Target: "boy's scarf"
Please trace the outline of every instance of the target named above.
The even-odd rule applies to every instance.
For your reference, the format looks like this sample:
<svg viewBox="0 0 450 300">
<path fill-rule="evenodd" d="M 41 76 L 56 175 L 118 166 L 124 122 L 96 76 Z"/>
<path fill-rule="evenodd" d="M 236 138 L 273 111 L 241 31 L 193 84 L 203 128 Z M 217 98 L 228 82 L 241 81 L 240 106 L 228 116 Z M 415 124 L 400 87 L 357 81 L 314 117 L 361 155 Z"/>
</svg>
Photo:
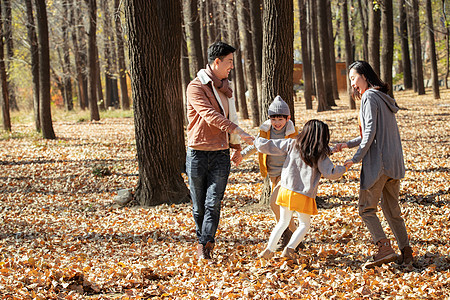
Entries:
<svg viewBox="0 0 450 300">
<path fill-rule="evenodd" d="M 233 97 L 232 96 L 232 92 L 233 92 L 230 86 L 229 81 L 227 78 L 221 80 L 216 76 L 213 73 L 211 68 L 209 64 L 206 67 L 205 71 L 207 75 L 211 78 L 215 87 L 229 98 Z"/>
</svg>

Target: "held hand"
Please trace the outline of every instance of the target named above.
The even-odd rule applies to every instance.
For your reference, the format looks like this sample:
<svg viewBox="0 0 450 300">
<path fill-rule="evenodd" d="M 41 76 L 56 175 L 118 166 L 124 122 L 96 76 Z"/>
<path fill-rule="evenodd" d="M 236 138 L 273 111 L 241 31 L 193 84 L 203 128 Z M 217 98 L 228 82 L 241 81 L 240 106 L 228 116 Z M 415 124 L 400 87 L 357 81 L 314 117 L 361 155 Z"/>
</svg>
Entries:
<svg viewBox="0 0 450 300">
<path fill-rule="evenodd" d="M 345 143 L 339 143 L 335 145 L 332 149 L 332 153 L 334 153 L 342 151 L 342 149 L 347 148 L 348 148 L 348 145 Z"/>
<path fill-rule="evenodd" d="M 240 151 L 235 151 L 231 159 L 231 160 L 237 167 L 240 164 L 243 159 L 243 158 Z"/>
<path fill-rule="evenodd" d="M 348 169 L 346 170 L 350 169 L 353 164 L 353 161 L 352 160 L 348 160 L 346 162 L 345 160 L 344 166 Z"/>
<path fill-rule="evenodd" d="M 244 140 L 247 144 L 252 145 L 253 145 L 253 142 L 255 138 L 254 137 L 250 135 L 245 132 L 243 132 L 240 136 L 242 140 Z"/>
</svg>

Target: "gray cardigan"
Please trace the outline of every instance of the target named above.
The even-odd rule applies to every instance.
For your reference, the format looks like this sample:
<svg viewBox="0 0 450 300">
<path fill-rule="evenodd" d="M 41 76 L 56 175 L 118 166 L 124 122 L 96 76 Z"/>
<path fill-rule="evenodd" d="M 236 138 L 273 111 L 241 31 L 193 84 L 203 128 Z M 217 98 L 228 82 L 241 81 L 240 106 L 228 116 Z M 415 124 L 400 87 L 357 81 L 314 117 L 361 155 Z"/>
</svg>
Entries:
<svg viewBox="0 0 450 300">
<path fill-rule="evenodd" d="M 294 139 L 271 139 L 269 140 L 259 137 L 254 140 L 254 144 L 258 151 L 271 155 L 287 155 L 282 169 L 280 182 L 281 186 L 287 189 L 307 196 L 312 198 L 316 197 L 319 180 L 322 175 L 329 179 L 338 179 L 344 174 L 346 170 L 344 166 L 334 166 L 330 159 L 327 157 L 319 160 L 318 165 L 313 168 L 309 166 L 304 162 L 296 148 Z"/>
<path fill-rule="evenodd" d="M 395 116 L 399 108 L 395 100 L 388 95 L 375 89 L 368 89 L 363 94 L 361 99 L 360 118 L 361 122 L 362 136 L 347 142 L 349 148 L 360 146 L 351 160 L 355 163 L 362 161 L 362 166 L 360 180 L 360 189 L 365 190 L 370 189 L 383 174 L 395 179 L 400 179 L 404 177 L 405 173 L 405 169 L 400 135 Z"/>
</svg>

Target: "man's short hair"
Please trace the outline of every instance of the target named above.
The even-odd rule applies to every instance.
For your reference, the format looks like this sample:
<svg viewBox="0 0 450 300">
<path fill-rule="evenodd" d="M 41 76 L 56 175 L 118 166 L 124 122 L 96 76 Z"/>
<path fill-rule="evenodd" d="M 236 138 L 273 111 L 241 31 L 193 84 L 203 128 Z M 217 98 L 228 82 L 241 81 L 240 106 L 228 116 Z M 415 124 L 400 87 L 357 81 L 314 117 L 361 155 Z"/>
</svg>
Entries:
<svg viewBox="0 0 450 300">
<path fill-rule="evenodd" d="M 237 50 L 235 48 L 223 42 L 219 41 L 218 41 L 209 46 L 207 51 L 208 57 L 208 64 L 211 64 L 210 65 L 214 62 L 216 58 L 223 60 L 223 58 L 231 53 L 233 53 Z"/>
</svg>

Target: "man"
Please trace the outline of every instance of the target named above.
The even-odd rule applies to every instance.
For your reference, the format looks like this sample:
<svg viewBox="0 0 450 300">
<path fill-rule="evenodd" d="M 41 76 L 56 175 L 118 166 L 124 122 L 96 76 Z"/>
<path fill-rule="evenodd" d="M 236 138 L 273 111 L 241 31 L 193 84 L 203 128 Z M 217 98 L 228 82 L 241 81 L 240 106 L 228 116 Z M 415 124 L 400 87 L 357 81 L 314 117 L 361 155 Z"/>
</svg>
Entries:
<svg viewBox="0 0 450 300">
<path fill-rule="evenodd" d="M 230 170 L 230 148 L 234 149 L 233 159 L 237 164 L 242 160 L 239 136 L 246 142 L 251 144 L 254 138 L 238 127 L 238 118 L 235 106 L 235 100 L 227 77 L 233 67 L 233 55 L 235 48 L 223 42 L 217 42 L 208 47 L 208 63 L 205 69 L 199 71 L 196 78 L 187 86 L 187 113 L 189 124 L 187 130 L 188 144 L 186 162 L 186 171 L 189 180 L 190 192 L 193 205 L 193 214 L 196 225 L 196 232 L 199 244 L 197 254 L 199 258 L 211 259 L 212 251 L 214 247 L 215 237 L 219 221 L 221 204 L 224 194 Z"/>
</svg>

